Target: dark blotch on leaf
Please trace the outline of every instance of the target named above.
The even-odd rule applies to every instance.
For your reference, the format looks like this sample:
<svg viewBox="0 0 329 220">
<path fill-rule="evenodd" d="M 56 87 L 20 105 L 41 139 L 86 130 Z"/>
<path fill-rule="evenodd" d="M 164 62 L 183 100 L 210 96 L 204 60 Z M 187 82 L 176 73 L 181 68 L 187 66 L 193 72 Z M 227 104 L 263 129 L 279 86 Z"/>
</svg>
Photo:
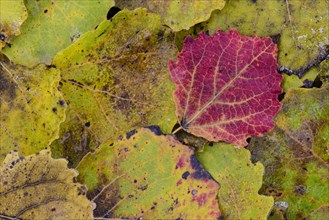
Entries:
<svg viewBox="0 0 329 220">
<path fill-rule="evenodd" d="M 187 177 L 191 174 L 189 173 L 191 172 L 187 171 L 183 173 L 182 176 L 183 179 L 187 179 Z"/>
<path fill-rule="evenodd" d="M 300 194 L 300 195 L 304 195 L 307 189 L 307 187 L 303 185 L 299 185 L 295 187 L 296 192 Z"/>
<path fill-rule="evenodd" d="M 14 99 L 16 96 L 16 87 L 14 83 L 10 80 L 8 75 L 2 67 L 2 65 L 0 65 L 0 94 L 2 98 L 7 95 L 10 99 Z M 7 100 L 8 102 L 12 100 Z"/>
<path fill-rule="evenodd" d="M 152 126 L 148 126 L 144 127 L 147 128 L 151 131 L 156 135 L 158 136 L 163 135 L 163 133 L 160 128 L 161 127 L 154 125 L 150 125 Z"/>
<path fill-rule="evenodd" d="M 212 179 L 212 177 L 210 175 L 203 167 L 199 162 L 195 156 L 196 155 L 191 155 L 191 162 L 192 168 L 196 171 L 190 175 L 195 179 Z"/>
<path fill-rule="evenodd" d="M 311 81 L 307 79 L 306 78 L 303 82 L 304 86 L 302 87 L 308 88 L 312 88 L 313 86 L 313 81 Z"/>
<path fill-rule="evenodd" d="M 130 137 L 137 133 L 137 130 L 135 129 L 126 133 L 126 138 L 127 140 L 131 138 Z"/>
<path fill-rule="evenodd" d="M 109 20 L 116 14 L 120 11 L 121 11 L 121 9 L 117 7 L 113 7 L 108 11 L 107 16 L 107 20 Z"/>
<path fill-rule="evenodd" d="M 64 106 L 65 103 L 64 100 L 59 100 L 58 104 L 61 106 Z"/>
<path fill-rule="evenodd" d="M 6 37 L 4 37 L 6 36 L 1 33 L 0 34 L 0 40 L 4 41 Z"/>
<path fill-rule="evenodd" d="M 146 190 L 148 187 L 148 185 L 147 185 L 137 188 L 142 191 Z"/>
<path fill-rule="evenodd" d="M 278 34 L 270 36 L 274 44 L 278 44 L 281 36 L 281 34 Z"/>
<path fill-rule="evenodd" d="M 160 30 L 157 34 L 157 36 L 159 41 L 163 39 L 164 35 L 164 31 L 162 30 Z"/>
<path fill-rule="evenodd" d="M 57 108 L 55 107 L 53 107 L 52 110 L 54 113 L 57 113 Z"/>
</svg>

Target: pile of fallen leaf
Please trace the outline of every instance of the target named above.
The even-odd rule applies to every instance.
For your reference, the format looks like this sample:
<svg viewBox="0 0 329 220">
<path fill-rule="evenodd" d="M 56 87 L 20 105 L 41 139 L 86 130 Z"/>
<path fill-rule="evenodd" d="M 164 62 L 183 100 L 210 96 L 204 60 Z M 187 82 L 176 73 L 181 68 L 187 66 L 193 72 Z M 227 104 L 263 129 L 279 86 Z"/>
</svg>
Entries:
<svg viewBox="0 0 329 220">
<path fill-rule="evenodd" d="M 0 0 L 0 164 L 0 219 L 105 219 L 109 218 L 154 219 L 329 219 L 329 33 L 328 0 L 292 0 L 278 1 L 256 0 L 158 0 L 111 0 L 42 0 Z"/>
</svg>

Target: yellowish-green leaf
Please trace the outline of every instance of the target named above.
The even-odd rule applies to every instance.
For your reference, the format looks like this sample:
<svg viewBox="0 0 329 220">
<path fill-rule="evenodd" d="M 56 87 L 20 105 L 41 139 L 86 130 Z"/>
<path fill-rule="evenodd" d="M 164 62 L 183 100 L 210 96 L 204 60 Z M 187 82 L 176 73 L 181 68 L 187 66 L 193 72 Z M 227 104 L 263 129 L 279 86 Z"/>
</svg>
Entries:
<svg viewBox="0 0 329 220">
<path fill-rule="evenodd" d="M 20 27 L 27 17 L 28 16 L 27 11 L 24 4 L 24 0 L 1 0 L 0 5 L 0 34 L 2 34 L 4 38 L 4 39 L 0 40 L 0 51 L 6 44 L 7 43 L 8 44 L 12 37 L 16 36 L 20 34 Z"/>
<path fill-rule="evenodd" d="M 133 11 L 124 10 L 115 15 L 111 20 L 107 20 L 101 23 L 96 30 L 87 33 L 69 47 L 59 53 L 54 59 L 54 63 L 62 72 L 62 84 L 61 89 L 69 105 L 67 116 L 68 120 L 62 125 L 60 139 L 53 146 L 58 149 L 56 155 L 62 155 L 72 158 L 77 156 L 77 151 L 83 153 L 87 148 L 94 148 L 99 144 L 109 139 L 114 138 L 127 131 L 149 125 L 159 125 L 165 133 L 170 133 L 176 121 L 175 108 L 172 98 L 174 86 L 170 78 L 167 66 L 167 61 L 175 56 L 176 50 L 173 44 L 173 33 L 161 24 L 159 16 L 146 12 L 146 9 L 137 9 Z M 63 155 L 68 153 L 72 155 Z"/>
<path fill-rule="evenodd" d="M 171 136 L 167 136 L 161 135 L 161 131 L 156 127 L 151 127 L 150 130 L 145 128 L 133 131 L 113 143 L 109 142 L 102 144 L 94 153 L 86 155 L 77 168 L 80 174 L 78 179 L 86 184 L 91 191 L 87 196 L 98 205 L 94 212 L 94 217 L 115 218 L 124 218 L 135 219 L 139 218 L 152 219 L 216 219 L 220 217 L 220 212 L 218 206 L 217 194 L 219 186 L 202 167 L 197 160 L 191 149 L 177 141 Z"/>
<path fill-rule="evenodd" d="M 281 86 L 284 92 L 285 92 L 289 89 L 294 88 L 299 88 L 303 86 L 304 85 L 302 80 L 297 76 L 296 75 L 292 75 L 288 76 L 290 75 L 283 74 L 283 80 Z"/>
<path fill-rule="evenodd" d="M 329 216 L 329 205 L 325 206 L 324 206 L 315 211 L 311 213 L 310 214 L 306 219 L 309 220 L 327 220 Z"/>
<path fill-rule="evenodd" d="M 319 75 L 322 82 L 327 83 L 329 82 L 329 59 L 328 59 L 324 61 L 320 64 L 319 71 Z"/>
<path fill-rule="evenodd" d="M 273 197 L 259 195 L 258 192 L 261 187 L 264 170 L 264 167 L 260 162 L 255 165 L 250 161 L 250 152 L 243 148 L 237 148 L 230 144 L 218 143 L 211 147 L 206 147 L 203 152 L 197 153 L 197 157 L 205 168 L 215 179 L 221 186 L 218 195 L 220 208 L 225 219 L 243 220 L 246 219 L 265 219 L 270 211 L 274 203 Z"/>
<path fill-rule="evenodd" d="M 19 157 L 18 152 L 12 152 L 8 154 L 0 168 L 0 218 L 5 219 L 92 219 L 94 204 L 87 199 L 85 195 L 87 190 L 86 187 L 76 182 L 77 171 L 67 169 L 67 162 L 63 159 L 55 160 L 51 158 L 50 151 L 43 150 L 39 153 L 26 157 Z"/>
<path fill-rule="evenodd" d="M 295 75 L 291 75 L 283 74 L 283 80 L 281 86 L 282 87 L 284 92 L 287 92 L 289 88 L 290 89 L 299 88 L 303 86 L 307 88 L 310 88 L 314 86 L 320 86 L 315 84 L 320 82 L 316 82 L 316 79 L 319 75 L 319 79 L 324 82 L 328 81 L 329 77 L 328 66 L 329 60 L 324 60 L 319 66 L 315 66 L 308 70 L 303 77 L 299 78 L 299 77 Z"/>
<path fill-rule="evenodd" d="M 60 79 L 58 71 L 53 68 L 49 68 L 44 65 L 39 65 L 32 69 L 27 68 L 23 66 L 13 64 L 6 58 L 0 54 L 0 107 L 1 111 L 0 118 L 0 163 L 7 153 L 12 150 L 17 150 L 20 155 L 24 156 L 35 153 L 48 146 L 52 141 L 58 137 L 60 123 L 64 121 L 65 104 L 62 96 L 57 87 Z"/>
<path fill-rule="evenodd" d="M 187 29 L 196 24 L 206 20 L 210 17 L 212 11 L 218 9 L 222 9 L 225 4 L 225 0 L 209 0 L 205 1 L 199 0 L 156 0 L 158 1 L 150 0 L 141 1 L 139 0 L 120 0 L 116 2 L 117 6 L 121 8 L 134 9 L 139 7 L 143 7 L 149 10 L 154 13 L 160 14 L 162 22 L 170 27 L 175 31 L 179 31 L 183 29 Z"/>
<path fill-rule="evenodd" d="M 291 69 L 300 76 L 311 66 L 317 63 L 324 58 L 328 54 L 329 36 L 329 30 L 328 25 L 329 21 L 328 10 L 329 5 L 328 1 L 320 0 L 307 0 L 303 1 L 297 0 L 287 0 L 283 1 L 273 0 L 260 0 L 254 1 L 248 0 L 228 0 L 222 11 L 215 11 L 209 20 L 198 25 L 187 33 L 182 33 L 178 34 L 178 45 L 182 44 L 182 38 L 186 35 L 208 30 L 212 35 L 217 29 L 226 30 L 236 28 L 242 34 L 247 35 L 270 36 L 275 36 L 273 39 L 278 42 L 279 50 L 278 61 L 281 66 Z"/>
<path fill-rule="evenodd" d="M 14 62 L 18 64 L 22 64 L 30 67 L 40 63 L 50 64 L 53 58 L 59 50 L 63 49 L 69 45 L 85 32 L 92 29 L 104 19 L 105 19 L 108 11 L 114 4 L 114 0 L 100 0 L 96 1 L 76 0 L 72 1 L 68 0 L 44 0 L 40 1 L 34 0 L 25 1 L 29 15 L 28 18 L 21 27 L 21 35 L 13 40 L 12 41 L 12 46 L 4 48 L 3 52 Z"/>
<path fill-rule="evenodd" d="M 283 209 L 276 205 L 274 213 L 280 213 L 290 219 L 301 219 L 305 218 L 320 208 L 329 204 L 329 165 L 329 84 L 324 84 L 320 89 L 316 88 L 310 89 L 289 89 L 283 101 L 283 107 L 276 119 L 276 128 L 270 133 L 262 138 L 253 138 L 249 146 L 254 159 L 260 161 L 264 164 L 265 168 L 264 184 L 261 192 L 265 194 L 274 196 L 277 204 L 286 204 Z"/>
</svg>

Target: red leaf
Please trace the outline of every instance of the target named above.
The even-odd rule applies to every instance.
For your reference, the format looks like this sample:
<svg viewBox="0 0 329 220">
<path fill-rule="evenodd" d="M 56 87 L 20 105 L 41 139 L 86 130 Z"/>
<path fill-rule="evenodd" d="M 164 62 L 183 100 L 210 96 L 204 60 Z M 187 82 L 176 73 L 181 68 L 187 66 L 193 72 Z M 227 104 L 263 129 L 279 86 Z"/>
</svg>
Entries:
<svg viewBox="0 0 329 220">
<path fill-rule="evenodd" d="M 277 73 L 277 48 L 270 38 L 265 38 L 242 36 L 235 30 L 227 32 L 218 31 L 214 36 L 209 36 L 203 33 L 197 38 L 186 37 L 182 51 L 178 54 L 178 62 L 168 61 L 172 79 L 176 85 L 174 96 L 176 107 L 176 114 L 183 129 L 195 135 L 203 137 L 211 141 L 218 141 L 223 140 L 241 146 L 247 146 L 246 137 L 261 135 L 274 127 L 273 119 L 281 106 L 277 96 L 281 93 L 280 84 L 283 77 Z"/>
</svg>

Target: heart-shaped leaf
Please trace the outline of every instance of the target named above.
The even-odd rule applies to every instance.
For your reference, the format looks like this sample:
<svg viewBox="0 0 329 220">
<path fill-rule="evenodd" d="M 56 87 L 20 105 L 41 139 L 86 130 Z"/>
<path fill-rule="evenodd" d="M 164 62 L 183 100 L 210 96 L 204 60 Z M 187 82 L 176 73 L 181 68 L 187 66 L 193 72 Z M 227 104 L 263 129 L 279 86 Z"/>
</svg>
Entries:
<svg viewBox="0 0 329 220">
<path fill-rule="evenodd" d="M 281 106 L 278 100 L 278 96 L 281 92 L 280 85 L 282 78 L 277 72 L 277 48 L 270 38 L 265 38 L 241 36 L 235 29 L 228 32 L 219 31 L 213 36 L 209 36 L 203 33 L 195 40 L 190 37 L 186 38 L 181 52 L 178 56 L 178 62 L 169 61 L 169 65 L 172 79 L 176 85 L 174 96 L 176 107 L 176 113 L 182 128 L 195 135 L 203 137 L 211 141 L 223 140 L 241 146 L 247 146 L 246 137 L 261 135 L 273 128 L 273 118 Z"/>
</svg>

